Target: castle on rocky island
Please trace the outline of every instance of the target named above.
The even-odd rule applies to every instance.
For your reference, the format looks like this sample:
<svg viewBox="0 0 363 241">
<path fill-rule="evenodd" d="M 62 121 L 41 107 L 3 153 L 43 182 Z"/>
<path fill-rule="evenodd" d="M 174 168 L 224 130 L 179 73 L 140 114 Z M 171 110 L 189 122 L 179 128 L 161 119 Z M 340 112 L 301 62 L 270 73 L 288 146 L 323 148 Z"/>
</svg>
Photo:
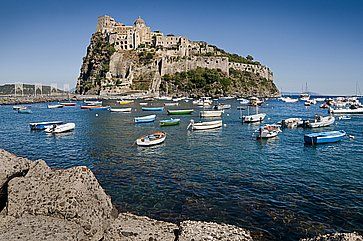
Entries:
<svg viewBox="0 0 363 241">
<path fill-rule="evenodd" d="M 192 41 L 185 37 L 171 34 L 165 35 L 159 31 L 152 31 L 142 18 L 138 17 L 131 27 L 119 22 L 109 16 L 105 15 L 98 18 L 96 32 L 92 35 L 91 42 L 87 50 L 87 54 L 84 59 L 76 89 L 78 93 L 85 94 L 94 93 L 105 95 L 120 94 L 134 90 L 139 90 L 157 94 L 160 92 L 160 86 L 169 86 L 165 89 L 174 89 L 175 93 L 179 87 L 174 85 L 170 88 L 169 83 L 163 83 L 165 75 L 169 77 L 177 73 L 186 72 L 200 68 L 204 69 L 217 70 L 229 78 L 231 69 L 242 72 L 248 72 L 258 79 L 264 80 L 273 83 L 273 73 L 269 68 L 250 58 L 246 58 L 238 55 L 229 53 L 203 41 Z M 232 86 L 228 92 L 234 92 L 238 94 L 241 90 L 232 90 Z M 248 93 L 257 92 L 256 88 Z M 272 91 L 276 93 L 277 87 Z M 269 91 L 264 90 L 265 94 Z M 215 91 L 219 93 L 221 90 Z"/>
</svg>

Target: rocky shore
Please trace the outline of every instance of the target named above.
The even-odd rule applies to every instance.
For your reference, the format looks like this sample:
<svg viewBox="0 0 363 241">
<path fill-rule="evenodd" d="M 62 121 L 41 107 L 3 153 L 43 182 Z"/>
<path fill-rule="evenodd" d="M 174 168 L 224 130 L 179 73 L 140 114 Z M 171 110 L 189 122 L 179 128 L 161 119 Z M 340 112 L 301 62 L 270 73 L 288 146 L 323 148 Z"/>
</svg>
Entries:
<svg viewBox="0 0 363 241">
<path fill-rule="evenodd" d="M 90 169 L 84 166 L 79 166 L 67 169 L 52 169 L 42 160 L 31 161 L 25 158 L 19 157 L 4 150 L 0 150 L 0 240 L 27 240 L 31 241 L 40 240 L 90 240 L 95 241 L 142 240 L 155 241 L 159 240 L 182 241 L 223 240 L 240 241 L 254 240 L 248 230 L 231 225 L 208 222 L 190 221 L 185 221 L 178 224 L 169 223 L 127 213 L 119 213 L 114 207 L 109 196 L 105 192 Z M 355 233 L 339 234 L 326 235 L 304 240 L 308 241 L 337 240 L 363 241 L 363 237 Z"/>
</svg>

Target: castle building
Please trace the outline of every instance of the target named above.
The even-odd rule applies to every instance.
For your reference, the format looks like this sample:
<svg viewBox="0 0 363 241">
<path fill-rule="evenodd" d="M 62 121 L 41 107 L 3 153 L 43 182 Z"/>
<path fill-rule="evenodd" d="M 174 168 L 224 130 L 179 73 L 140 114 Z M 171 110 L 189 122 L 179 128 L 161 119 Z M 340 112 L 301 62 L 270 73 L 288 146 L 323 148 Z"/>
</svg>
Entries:
<svg viewBox="0 0 363 241">
<path fill-rule="evenodd" d="M 192 44 L 187 38 L 181 36 L 169 35 L 165 35 L 158 31 L 151 31 L 150 27 L 147 26 L 144 20 L 140 17 L 136 19 L 133 26 L 126 26 L 125 24 L 115 21 L 115 19 L 109 16 L 105 15 L 98 18 L 98 21 L 96 31 L 101 33 L 107 36 L 109 40 L 109 43 L 114 44 L 115 50 L 135 50 L 140 47 L 145 47 L 149 46 L 172 50 L 175 52 L 175 55 L 184 56 L 188 55 L 188 51 Z"/>
</svg>

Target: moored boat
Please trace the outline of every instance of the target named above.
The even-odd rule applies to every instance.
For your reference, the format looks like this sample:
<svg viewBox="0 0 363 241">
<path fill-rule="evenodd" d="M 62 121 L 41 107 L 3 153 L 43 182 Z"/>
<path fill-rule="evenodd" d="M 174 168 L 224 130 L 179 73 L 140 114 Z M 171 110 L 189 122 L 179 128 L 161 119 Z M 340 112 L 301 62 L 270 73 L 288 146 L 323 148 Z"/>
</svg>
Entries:
<svg viewBox="0 0 363 241">
<path fill-rule="evenodd" d="M 18 109 L 18 113 L 23 114 L 31 114 L 32 112 L 32 110 L 31 109 L 26 107 L 23 107 Z"/>
<path fill-rule="evenodd" d="M 329 126 L 335 122 L 335 118 L 332 116 L 324 116 L 326 117 L 320 116 L 315 116 L 314 120 L 310 120 L 306 122 L 306 126 L 312 128 L 316 128 Z"/>
<path fill-rule="evenodd" d="M 65 107 L 64 106 L 60 104 L 57 104 L 53 105 L 48 105 L 47 108 L 50 109 L 61 108 Z"/>
<path fill-rule="evenodd" d="M 281 125 L 282 123 L 282 127 L 289 128 L 295 128 L 299 126 L 303 125 L 304 122 L 303 122 L 302 118 L 287 118 L 289 119 L 282 120 Z"/>
<path fill-rule="evenodd" d="M 180 119 L 175 119 L 171 118 L 171 119 L 164 120 L 160 120 L 160 126 L 168 126 L 179 125 L 180 123 Z"/>
<path fill-rule="evenodd" d="M 142 107 L 142 110 L 145 111 L 163 111 L 164 109 L 164 107 Z"/>
<path fill-rule="evenodd" d="M 164 132 L 158 131 L 151 134 L 144 136 L 141 137 L 136 140 L 136 144 L 139 146 L 145 146 L 143 147 L 157 145 L 162 143 L 164 142 L 166 138 L 166 133 Z"/>
<path fill-rule="evenodd" d="M 281 100 L 284 102 L 289 103 L 293 103 L 298 102 L 298 99 L 296 99 L 289 97 L 281 97 Z"/>
<path fill-rule="evenodd" d="M 276 137 L 281 131 L 280 126 L 278 125 L 268 125 L 270 124 L 262 126 L 257 130 L 258 132 L 257 138 L 260 139 L 264 139 Z"/>
<path fill-rule="evenodd" d="M 87 109 L 98 108 L 102 107 L 102 105 L 84 105 L 79 108 L 83 109 Z"/>
<path fill-rule="evenodd" d="M 257 113 L 259 114 L 247 115 L 248 116 L 243 116 L 243 122 L 248 123 L 258 122 L 262 122 L 266 116 L 266 114 L 264 113 Z"/>
<path fill-rule="evenodd" d="M 149 116 L 136 117 L 134 118 L 134 122 L 137 123 L 143 123 L 154 122 L 156 118 L 156 115 L 147 115 Z"/>
<path fill-rule="evenodd" d="M 215 110 L 219 110 L 230 109 L 231 107 L 231 105 L 229 104 L 219 104 L 217 105 L 216 105 L 212 108 Z"/>
<path fill-rule="evenodd" d="M 180 104 L 177 102 L 167 102 L 169 103 L 164 103 L 164 106 L 177 106 Z"/>
<path fill-rule="evenodd" d="M 338 131 L 336 131 L 322 132 L 306 134 L 304 136 L 304 142 L 311 145 L 327 143 L 332 143 L 337 142 L 343 139 L 343 138 L 346 134 L 346 132 L 342 130 Z"/>
<path fill-rule="evenodd" d="M 338 119 L 341 120 L 351 120 L 351 116 L 349 115 L 341 115 L 343 116 L 339 116 Z"/>
<path fill-rule="evenodd" d="M 102 105 L 102 101 L 92 100 L 90 101 L 84 100 L 84 104 L 92 106 L 101 106 Z"/>
<path fill-rule="evenodd" d="M 50 133 L 56 134 L 61 133 L 67 132 L 71 131 L 75 129 L 75 123 L 65 123 L 67 124 L 63 124 L 57 125 L 55 124 L 45 129 L 45 132 Z"/>
<path fill-rule="evenodd" d="M 76 106 L 76 103 L 74 102 L 61 102 L 60 105 L 62 105 L 66 107 Z"/>
<path fill-rule="evenodd" d="M 128 108 L 110 108 L 109 111 L 112 112 L 131 112 L 132 110 L 132 108 L 130 107 Z"/>
<path fill-rule="evenodd" d="M 90 111 L 105 111 L 110 109 L 110 106 L 98 106 L 100 107 L 89 108 Z"/>
<path fill-rule="evenodd" d="M 204 118 L 211 117 L 221 117 L 223 112 L 223 110 L 202 110 L 204 111 L 200 111 L 200 117 Z"/>
<path fill-rule="evenodd" d="M 168 114 L 171 115 L 188 115 L 193 114 L 191 113 L 195 110 L 191 109 L 177 109 L 175 110 L 167 110 Z"/>
<path fill-rule="evenodd" d="M 124 105 L 129 104 L 135 102 L 132 100 L 122 100 L 120 101 L 117 102 L 121 105 Z"/>
<path fill-rule="evenodd" d="M 363 114 L 363 107 L 360 107 L 356 108 L 351 108 L 335 109 L 329 109 L 329 112 L 332 114 Z"/>
<path fill-rule="evenodd" d="M 199 122 L 195 123 L 194 120 L 191 120 L 190 123 L 187 128 L 188 130 L 191 127 L 192 130 L 205 130 L 214 129 L 222 127 L 222 120 L 212 121 L 203 122 Z"/>
<path fill-rule="evenodd" d="M 47 127 L 52 127 L 54 125 L 58 125 L 63 124 L 63 121 L 49 121 L 47 122 L 41 122 L 29 123 L 31 129 L 34 130 L 43 130 L 49 128 Z"/>
</svg>

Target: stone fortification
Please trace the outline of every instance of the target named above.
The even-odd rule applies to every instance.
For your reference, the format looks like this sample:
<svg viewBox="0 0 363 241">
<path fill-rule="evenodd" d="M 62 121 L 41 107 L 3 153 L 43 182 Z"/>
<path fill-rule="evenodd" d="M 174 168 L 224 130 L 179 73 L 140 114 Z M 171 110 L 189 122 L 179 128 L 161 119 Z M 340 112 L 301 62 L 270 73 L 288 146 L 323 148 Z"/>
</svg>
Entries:
<svg viewBox="0 0 363 241">
<path fill-rule="evenodd" d="M 138 90 L 157 95 L 164 75 L 171 75 L 180 72 L 185 72 L 198 68 L 202 68 L 220 70 L 228 77 L 231 68 L 241 72 L 250 72 L 268 81 L 273 82 L 273 73 L 269 68 L 249 59 L 234 54 L 230 54 L 214 46 L 202 41 L 192 41 L 183 36 L 178 36 L 170 34 L 166 35 L 159 31 L 152 31 L 140 17 L 136 19 L 133 25 L 128 26 L 115 20 L 108 15 L 99 17 L 95 33 L 93 35 L 85 57 L 83 63 L 77 85 L 76 91 L 81 94 L 96 94 L 105 95 L 120 94 L 134 90 Z M 271 89 L 271 96 L 276 94 L 277 88 Z M 242 93 L 238 88 L 235 92 Z M 254 89 L 248 92 L 256 92 Z"/>
</svg>

